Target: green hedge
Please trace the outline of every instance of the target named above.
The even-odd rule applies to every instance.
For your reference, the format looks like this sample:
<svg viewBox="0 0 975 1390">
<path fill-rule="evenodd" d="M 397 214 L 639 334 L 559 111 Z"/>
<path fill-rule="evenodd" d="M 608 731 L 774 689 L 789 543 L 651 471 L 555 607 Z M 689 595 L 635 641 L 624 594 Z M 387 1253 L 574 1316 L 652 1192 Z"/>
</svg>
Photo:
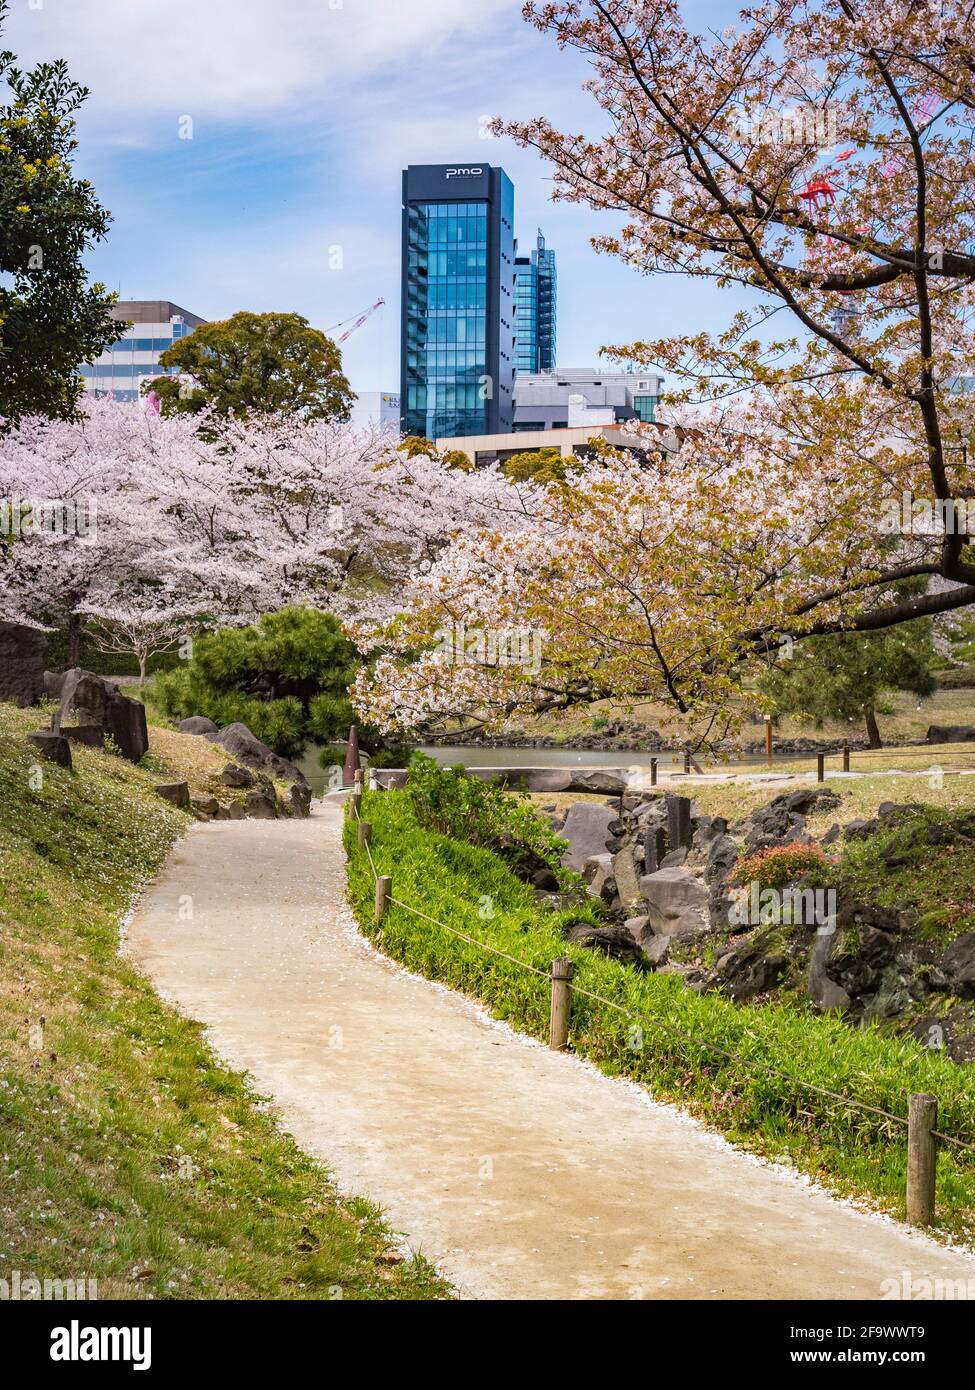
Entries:
<svg viewBox="0 0 975 1390">
<path fill-rule="evenodd" d="M 842 1190 L 872 1196 L 887 1210 L 903 1216 L 907 1133 L 902 1125 L 806 1090 L 794 1077 L 904 1117 L 910 1092 L 931 1092 L 940 1099 L 939 1129 L 975 1142 L 975 1073 L 912 1041 L 873 1030 L 858 1031 L 834 1016 L 825 1017 L 787 1004 L 739 1007 L 719 994 L 696 995 L 674 975 L 645 974 L 564 942 L 559 915 L 539 908 L 531 892 L 494 853 L 425 829 L 414 818 L 405 792 L 366 792 L 361 815 L 373 825 L 371 850 L 379 873 L 393 875 L 393 896 L 547 973 L 554 958 L 568 954 L 576 961 L 575 983 L 644 1017 L 701 1040 L 690 1042 L 647 1023 L 641 1027 L 608 1006 L 573 994 L 571 1046 L 606 1069 L 646 1083 L 658 1098 L 678 1101 L 735 1140 L 769 1156 L 789 1156 L 798 1167 Z M 365 852 L 356 848 L 354 825 L 346 823 L 350 899 L 363 930 L 387 953 L 413 970 L 481 998 L 501 1018 L 541 1039 L 548 1036 L 549 982 L 394 905 L 377 928 L 373 921 L 374 881 Z M 938 1168 L 938 1222 L 944 1229 L 970 1238 L 975 1232 L 975 1156 L 943 1144 Z M 707 1043 L 740 1055 L 744 1062 L 721 1057 Z M 787 1074 L 788 1080 L 744 1063 L 758 1063 Z"/>
</svg>

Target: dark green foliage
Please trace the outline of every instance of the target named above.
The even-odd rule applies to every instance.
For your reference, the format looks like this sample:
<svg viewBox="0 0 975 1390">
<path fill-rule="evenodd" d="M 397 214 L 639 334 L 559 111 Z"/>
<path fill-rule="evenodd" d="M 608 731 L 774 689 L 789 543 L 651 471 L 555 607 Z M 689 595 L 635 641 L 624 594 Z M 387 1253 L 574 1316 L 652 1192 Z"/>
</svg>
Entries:
<svg viewBox="0 0 975 1390">
<path fill-rule="evenodd" d="M 104 237 L 110 220 L 88 181 L 73 178 L 71 164 L 76 147 L 74 115 L 89 93 L 70 79 L 64 62 L 42 63 L 28 73 L 16 68 L 13 53 L 0 51 L 0 78 L 9 90 L 0 107 L 0 417 L 7 426 L 34 412 L 61 419 L 74 416 L 83 385 L 77 364 L 95 359 L 120 331 L 107 312 L 115 299 L 101 284 L 89 284 L 83 258 L 92 244 Z M 0 27 L 8 9 L 7 0 L 0 0 Z"/>
<path fill-rule="evenodd" d="M 221 726 L 240 721 L 282 757 L 299 757 L 309 741 L 326 742 L 344 738 L 355 719 L 346 693 L 357 672 L 359 659 L 355 646 L 344 637 L 336 617 L 313 609 L 293 607 L 263 616 L 256 626 L 207 633 L 195 641 L 193 659 L 180 669 L 158 676 L 152 694 L 167 717 L 177 720 L 196 714 L 205 715 Z"/>
<path fill-rule="evenodd" d="M 545 861 L 566 884 L 573 876 L 560 867 L 560 859 L 568 845 L 534 811 L 530 803 L 519 800 L 496 783 L 465 775 L 464 767 L 442 768 L 427 756 L 417 753 L 412 757 L 407 793 L 412 811 L 419 824 L 462 842 L 504 851 L 506 858 L 516 857 L 521 850 L 526 861 L 536 857 Z"/>
</svg>

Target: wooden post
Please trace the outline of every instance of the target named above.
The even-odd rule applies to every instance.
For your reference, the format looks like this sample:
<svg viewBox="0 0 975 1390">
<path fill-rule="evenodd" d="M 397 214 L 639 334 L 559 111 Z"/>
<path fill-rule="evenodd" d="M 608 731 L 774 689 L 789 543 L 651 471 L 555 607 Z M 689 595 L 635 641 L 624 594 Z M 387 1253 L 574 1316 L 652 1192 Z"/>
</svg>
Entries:
<svg viewBox="0 0 975 1390">
<path fill-rule="evenodd" d="M 650 763 L 650 785 L 652 787 L 657 785 L 657 773 L 658 763 L 656 758 L 651 758 Z"/>
<path fill-rule="evenodd" d="M 683 770 L 685 774 L 690 775 L 690 769 L 691 757 L 689 749 L 684 751 L 684 761 Z"/>
<path fill-rule="evenodd" d="M 936 1141 L 933 1134 L 937 1120 L 937 1098 L 928 1094 L 914 1094 L 909 1097 L 908 1128 L 907 1205 L 907 1223 L 917 1226 L 929 1226 L 934 1218 L 936 1181 Z"/>
<path fill-rule="evenodd" d="M 364 778 L 364 772 L 362 768 L 357 768 L 354 772 L 353 785 L 356 790 L 361 792 L 363 788 Z"/>
<path fill-rule="evenodd" d="M 573 962 L 570 958 L 564 957 L 552 961 L 551 977 L 550 1049 L 563 1050 L 568 1042 L 571 1007 L 571 990 L 570 983 L 574 970 Z"/>
<path fill-rule="evenodd" d="M 848 773 L 850 770 L 850 749 L 849 742 L 845 740 L 843 748 L 843 771 Z"/>
<path fill-rule="evenodd" d="M 377 923 L 383 917 L 388 906 L 392 890 L 392 878 L 388 876 L 379 876 L 376 881 L 375 904 L 375 919 Z"/>
<path fill-rule="evenodd" d="M 360 821 L 358 825 L 357 838 L 357 844 L 360 849 L 365 847 L 365 845 L 371 841 L 372 827 L 370 822 Z"/>
<path fill-rule="evenodd" d="M 771 718 L 765 715 L 765 748 L 768 767 L 773 766 L 773 748 L 772 727 Z"/>
<path fill-rule="evenodd" d="M 349 798 L 349 814 L 352 819 L 358 819 L 361 811 L 362 792 L 357 790 L 352 792 Z"/>
<path fill-rule="evenodd" d="M 824 781 L 825 771 L 825 754 L 821 752 L 817 754 L 817 781 L 821 783 Z"/>
</svg>

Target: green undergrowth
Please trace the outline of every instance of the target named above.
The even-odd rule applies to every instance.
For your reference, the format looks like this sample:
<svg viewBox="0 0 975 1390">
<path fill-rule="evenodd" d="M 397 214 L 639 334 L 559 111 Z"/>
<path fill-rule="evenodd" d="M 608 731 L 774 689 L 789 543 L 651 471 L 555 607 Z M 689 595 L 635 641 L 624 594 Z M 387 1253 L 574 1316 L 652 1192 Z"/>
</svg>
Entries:
<svg viewBox="0 0 975 1390">
<path fill-rule="evenodd" d="M 406 792 L 366 793 L 361 816 L 373 825 L 371 848 L 378 873 L 393 876 L 393 895 L 439 921 L 546 973 L 557 956 L 570 955 L 575 963 L 575 983 L 638 1016 L 632 1019 L 606 1004 L 573 993 L 571 1047 L 612 1073 L 644 1082 L 657 1098 L 675 1101 L 753 1152 L 788 1161 L 836 1190 L 865 1198 L 903 1218 L 907 1136 L 901 1124 L 809 1090 L 802 1081 L 905 1118 L 910 1093 L 931 1092 L 939 1098 L 941 1129 L 975 1144 L 975 1080 L 970 1072 L 909 1039 L 886 1036 L 873 1029 L 855 1031 L 837 1017 L 816 1015 L 790 1005 L 738 1006 L 718 994 L 697 995 L 673 975 L 644 974 L 564 941 L 558 915 L 538 907 L 532 893 L 492 851 L 449 838 L 417 822 Z M 385 952 L 416 972 L 441 981 L 486 1003 L 497 1017 L 539 1038 L 548 1037 L 549 981 L 399 907 L 391 906 L 378 926 L 373 920 L 374 880 L 365 852 L 356 847 L 354 826 L 346 824 L 350 898 L 362 928 Z M 975 1156 L 943 1144 L 938 1167 L 938 1220 L 940 1231 L 967 1239 L 975 1238 Z"/>
<path fill-rule="evenodd" d="M 153 793 L 157 773 L 105 752 L 74 747 L 74 771 L 38 764 L 24 740 L 39 716 L 0 704 L 0 1279 L 96 1280 L 98 1298 L 381 1299 L 441 1298 L 448 1292 L 423 1259 L 401 1260 L 376 1208 L 361 1199 L 340 1197 L 322 1167 L 293 1143 L 243 1076 L 221 1065 L 206 1044 L 201 1026 L 178 1015 L 118 953 L 119 923 L 137 886 L 154 875 L 190 820 Z M 198 759 L 200 741 L 170 733 L 162 741 L 168 758 Z"/>
</svg>

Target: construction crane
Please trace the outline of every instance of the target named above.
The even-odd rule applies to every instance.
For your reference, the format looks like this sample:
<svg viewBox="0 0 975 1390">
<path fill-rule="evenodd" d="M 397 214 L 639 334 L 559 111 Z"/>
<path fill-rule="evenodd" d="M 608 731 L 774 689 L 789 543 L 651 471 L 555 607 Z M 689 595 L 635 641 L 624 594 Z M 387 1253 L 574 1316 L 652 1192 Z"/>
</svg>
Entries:
<svg viewBox="0 0 975 1390">
<path fill-rule="evenodd" d="M 367 309 L 352 320 L 348 319 L 336 324 L 327 331 L 331 333 L 347 324 L 351 324 L 342 335 L 336 340 L 338 344 L 342 344 L 360 327 L 367 321 L 376 310 L 385 304 L 385 298 L 380 298 Z"/>
</svg>

